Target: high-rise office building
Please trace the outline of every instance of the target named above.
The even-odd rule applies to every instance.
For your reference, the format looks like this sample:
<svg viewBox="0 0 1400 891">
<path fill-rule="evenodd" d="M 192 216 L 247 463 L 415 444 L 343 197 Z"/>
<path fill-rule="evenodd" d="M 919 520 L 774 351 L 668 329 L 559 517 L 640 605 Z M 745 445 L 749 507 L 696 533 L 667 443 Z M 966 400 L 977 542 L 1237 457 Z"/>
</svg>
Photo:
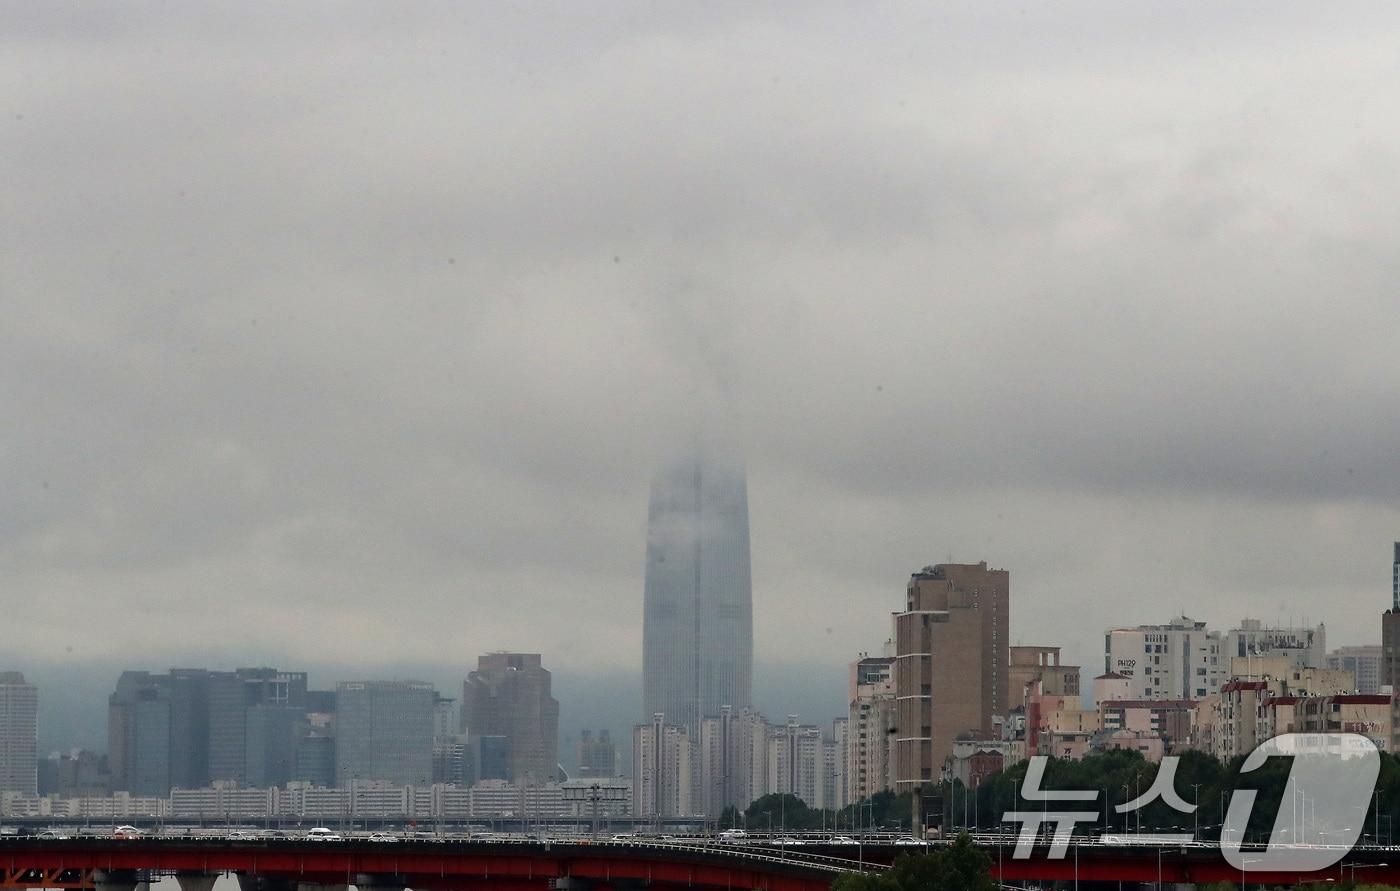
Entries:
<svg viewBox="0 0 1400 891">
<path fill-rule="evenodd" d="M 897 790 L 915 790 L 938 779 L 957 735 L 969 731 L 992 733 L 994 716 L 1006 715 L 1008 670 L 1009 573 L 979 564 L 945 564 L 928 567 L 912 575 L 907 588 L 905 610 L 895 615 L 895 685 L 897 704 L 895 747 L 895 781 Z"/>
<path fill-rule="evenodd" d="M 520 783 L 541 784 L 555 778 L 558 772 L 558 702 L 551 696 L 551 673 L 543 668 L 540 654 L 499 652 L 479 656 L 477 669 L 469 674 L 464 684 L 461 711 L 463 726 L 469 737 L 498 736 L 506 739 L 509 780 Z"/>
<path fill-rule="evenodd" d="M 433 744 L 432 761 L 432 783 L 437 784 L 446 784 L 464 786 L 471 786 L 470 761 L 465 736 L 460 735 L 455 737 L 436 737 Z"/>
<path fill-rule="evenodd" d="M 436 693 L 431 684 L 414 681 L 363 681 L 339 683 L 337 690 L 335 759 L 337 785 L 344 787 L 371 781 L 382 781 L 395 785 L 428 786 L 431 782 L 433 771 L 433 718 Z"/>
<path fill-rule="evenodd" d="M 0 792 L 17 792 L 29 795 L 37 794 L 38 778 L 37 740 L 38 734 L 38 692 L 35 686 L 26 682 L 22 673 L 14 671 L 0 671 Z"/>
<path fill-rule="evenodd" d="M 297 726 L 306 719 L 307 677 L 304 672 L 286 672 L 264 667 L 238 669 L 232 672 L 210 672 L 208 678 L 208 774 L 211 781 L 231 781 L 243 785 L 282 785 L 295 774 L 294 742 Z"/>
<path fill-rule="evenodd" d="M 305 720 L 297 725 L 294 755 L 294 767 L 291 779 L 321 787 L 329 787 L 335 785 L 335 728 L 336 690 L 307 690 Z"/>
<path fill-rule="evenodd" d="M 456 700 L 438 695 L 434 705 L 434 739 L 439 740 L 454 739 L 461 735 L 461 719 Z"/>
<path fill-rule="evenodd" d="M 714 446 L 696 446 L 685 456 L 664 466 L 652 483 L 649 506 L 644 599 L 643 679 L 645 716 L 663 713 L 667 723 L 687 726 L 694 737 L 703 718 L 718 715 L 721 707 L 745 708 L 752 704 L 752 598 L 746 481 L 742 464 Z"/>
<path fill-rule="evenodd" d="M 617 776 L 618 762 L 616 746 L 607 729 L 602 729 L 595 738 L 591 730 L 582 730 L 578 746 L 578 778 L 613 778 Z"/>
<path fill-rule="evenodd" d="M 171 675 L 153 675 L 145 671 L 124 671 L 119 678 L 115 690 L 109 697 L 108 722 L 108 740 L 109 762 L 113 789 L 141 796 L 165 796 L 172 786 L 172 750 L 176 759 L 199 748 L 197 728 L 172 723 L 172 718 L 182 713 L 189 714 L 193 711 L 172 707 L 172 700 L 179 696 Z M 207 729 L 203 735 L 207 743 Z"/>
<path fill-rule="evenodd" d="M 1378 645 L 1367 645 L 1363 646 L 1344 646 L 1336 649 L 1327 655 L 1326 668 L 1347 671 L 1354 676 L 1357 693 L 1372 695 L 1379 693 L 1381 687 L 1382 663 L 1382 647 Z"/>
<path fill-rule="evenodd" d="M 510 749 L 508 737 L 500 735 L 488 735 L 477 734 L 468 736 L 467 766 L 472 782 L 491 780 L 507 781 L 510 770 Z"/>
<path fill-rule="evenodd" d="M 108 731 L 110 768 L 114 790 L 143 795 L 166 795 L 171 788 L 202 788 L 217 780 L 252 786 L 281 785 L 296 777 L 294 744 L 305 718 L 306 674 L 263 668 L 227 672 L 177 668 L 162 674 L 139 671 L 124 671 L 109 699 Z"/>
<path fill-rule="evenodd" d="M 197 788 L 208 784 L 208 672 L 202 669 L 174 669 L 158 676 L 144 671 L 124 671 L 109 701 L 109 756 L 114 790 L 143 795 L 165 795 L 171 787 Z"/>
<path fill-rule="evenodd" d="M 111 794 L 111 781 L 107 757 L 84 749 L 74 749 L 67 752 L 57 753 L 44 760 L 49 762 L 52 768 L 51 785 L 46 789 L 41 781 L 40 795 L 51 794 L 63 798 L 102 798 Z M 45 763 L 41 760 L 41 775 Z"/>
<path fill-rule="evenodd" d="M 170 715 L 170 786 L 194 789 L 208 784 L 208 672 L 203 669 L 171 669 L 161 680 L 168 690 Z"/>
</svg>

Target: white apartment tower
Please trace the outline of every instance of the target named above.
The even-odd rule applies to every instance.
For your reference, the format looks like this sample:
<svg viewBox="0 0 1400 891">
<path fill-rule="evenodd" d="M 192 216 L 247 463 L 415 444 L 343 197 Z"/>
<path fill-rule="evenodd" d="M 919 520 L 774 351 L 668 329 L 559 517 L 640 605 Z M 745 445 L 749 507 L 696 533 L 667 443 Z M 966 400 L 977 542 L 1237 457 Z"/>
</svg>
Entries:
<svg viewBox="0 0 1400 891">
<path fill-rule="evenodd" d="M 633 779 L 634 801 L 634 816 L 647 817 L 693 816 L 692 742 L 687 729 L 684 725 L 666 723 L 664 714 L 657 712 L 649 724 L 638 724 L 634 729 Z"/>
<path fill-rule="evenodd" d="M 795 795 L 811 808 L 824 808 L 828 806 L 825 797 L 827 786 L 828 744 L 818 726 L 800 724 L 796 715 L 789 715 L 785 725 L 770 729 L 768 744 L 768 792 Z"/>
<path fill-rule="evenodd" d="M 893 787 L 893 742 L 896 725 L 896 703 L 893 676 L 894 656 L 887 654 L 879 657 L 864 656 L 850 665 L 849 711 L 845 730 L 846 740 L 844 758 L 844 799 L 851 803 L 867 799 L 876 793 Z"/>
<path fill-rule="evenodd" d="M 724 706 L 717 717 L 707 717 L 701 723 L 698 758 L 699 764 L 696 802 L 701 812 L 711 817 L 718 817 L 727 806 L 743 810 L 767 791 L 769 724 L 755 709 Z"/>
<path fill-rule="evenodd" d="M 1220 632 L 1208 630 L 1205 623 L 1181 616 L 1164 625 L 1146 625 L 1108 630 L 1105 639 L 1105 672 L 1122 674 L 1128 678 L 1131 698 L 1147 700 L 1196 700 L 1217 693 L 1222 682 L 1228 678 L 1229 662 Z"/>
</svg>

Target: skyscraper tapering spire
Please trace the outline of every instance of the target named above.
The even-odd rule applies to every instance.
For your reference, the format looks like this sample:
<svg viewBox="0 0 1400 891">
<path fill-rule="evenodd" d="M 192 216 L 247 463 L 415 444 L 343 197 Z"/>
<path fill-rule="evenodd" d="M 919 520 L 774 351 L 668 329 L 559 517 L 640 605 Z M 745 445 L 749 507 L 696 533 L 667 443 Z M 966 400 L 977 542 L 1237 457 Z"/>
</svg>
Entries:
<svg viewBox="0 0 1400 891">
<path fill-rule="evenodd" d="M 696 443 L 682 456 L 663 465 L 652 485 L 649 508 L 644 607 L 644 717 L 663 712 L 667 723 L 684 725 L 697 732 L 701 718 L 718 714 L 721 706 L 745 707 L 752 704 L 752 599 L 746 481 L 742 463 L 714 448 Z"/>
</svg>

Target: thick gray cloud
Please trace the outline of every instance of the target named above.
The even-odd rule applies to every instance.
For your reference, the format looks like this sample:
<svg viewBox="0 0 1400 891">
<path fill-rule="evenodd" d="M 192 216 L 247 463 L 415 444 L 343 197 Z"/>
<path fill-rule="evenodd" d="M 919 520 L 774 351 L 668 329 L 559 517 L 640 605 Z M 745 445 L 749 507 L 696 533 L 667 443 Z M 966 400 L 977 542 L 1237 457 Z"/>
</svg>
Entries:
<svg viewBox="0 0 1400 891">
<path fill-rule="evenodd" d="M 1241 617 L 1326 620 L 1332 643 L 1373 642 L 1388 595 L 1389 541 L 1400 536 L 1399 390 L 1400 152 L 1394 7 L 1378 5 L 1351 19 L 1306 3 L 1195 11 L 1158 3 L 1030 6 L 624 4 L 531 6 L 346 3 L 262 6 L 29 4 L 5 10 L 0 156 L 5 168 L 0 396 L 10 422 L 0 443 L 0 593 L 8 661 L 21 667 L 87 659 L 143 663 L 466 663 L 488 648 L 539 649 L 563 673 L 638 671 L 646 486 L 656 446 L 698 414 L 728 413 L 749 450 L 758 660 L 769 665 L 841 661 L 882 641 L 909 571 L 933 561 L 984 559 L 1013 571 L 1013 634 L 1097 667 L 1103 627 L 1191 614 L 1225 628 Z"/>
</svg>

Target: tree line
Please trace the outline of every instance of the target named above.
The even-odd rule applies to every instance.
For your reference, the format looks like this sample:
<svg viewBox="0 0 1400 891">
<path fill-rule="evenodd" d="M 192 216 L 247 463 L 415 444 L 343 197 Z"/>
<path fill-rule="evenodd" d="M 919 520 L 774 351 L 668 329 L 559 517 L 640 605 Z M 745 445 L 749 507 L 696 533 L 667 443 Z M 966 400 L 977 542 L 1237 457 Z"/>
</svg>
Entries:
<svg viewBox="0 0 1400 891">
<path fill-rule="evenodd" d="M 1287 758 L 1270 758 L 1260 769 L 1241 775 L 1242 756 L 1225 762 L 1201 752 L 1187 751 L 1179 756 L 1173 782 L 1178 797 L 1197 808 L 1193 813 L 1181 813 L 1159 799 L 1135 811 L 1119 814 L 1115 808 L 1151 789 L 1161 767 L 1135 751 L 1115 750 L 1075 760 L 1049 759 L 1042 786 L 1047 789 L 1098 791 L 1094 806 L 1100 814 L 1094 825 L 1080 824 L 1078 832 L 1193 832 L 1206 839 L 1216 839 L 1235 790 L 1251 789 L 1258 792 L 1248 825 L 1251 836 L 1265 838 L 1284 799 L 1290 765 Z M 812 808 L 792 794 L 769 794 L 758 799 L 742 811 L 727 807 L 719 820 L 719 828 L 746 828 L 750 831 L 854 833 L 868 831 L 912 831 L 912 795 L 884 791 L 838 810 Z M 1027 809 L 1019 795 L 1029 763 L 1024 761 L 968 787 L 956 780 L 927 786 L 921 791 L 925 824 L 951 833 L 964 829 L 990 831 L 1009 829 L 1001 820 L 1004 812 Z M 1363 838 L 1393 843 L 1396 817 L 1400 816 L 1400 759 L 1382 752 L 1376 789 L 1364 821 Z"/>
</svg>

